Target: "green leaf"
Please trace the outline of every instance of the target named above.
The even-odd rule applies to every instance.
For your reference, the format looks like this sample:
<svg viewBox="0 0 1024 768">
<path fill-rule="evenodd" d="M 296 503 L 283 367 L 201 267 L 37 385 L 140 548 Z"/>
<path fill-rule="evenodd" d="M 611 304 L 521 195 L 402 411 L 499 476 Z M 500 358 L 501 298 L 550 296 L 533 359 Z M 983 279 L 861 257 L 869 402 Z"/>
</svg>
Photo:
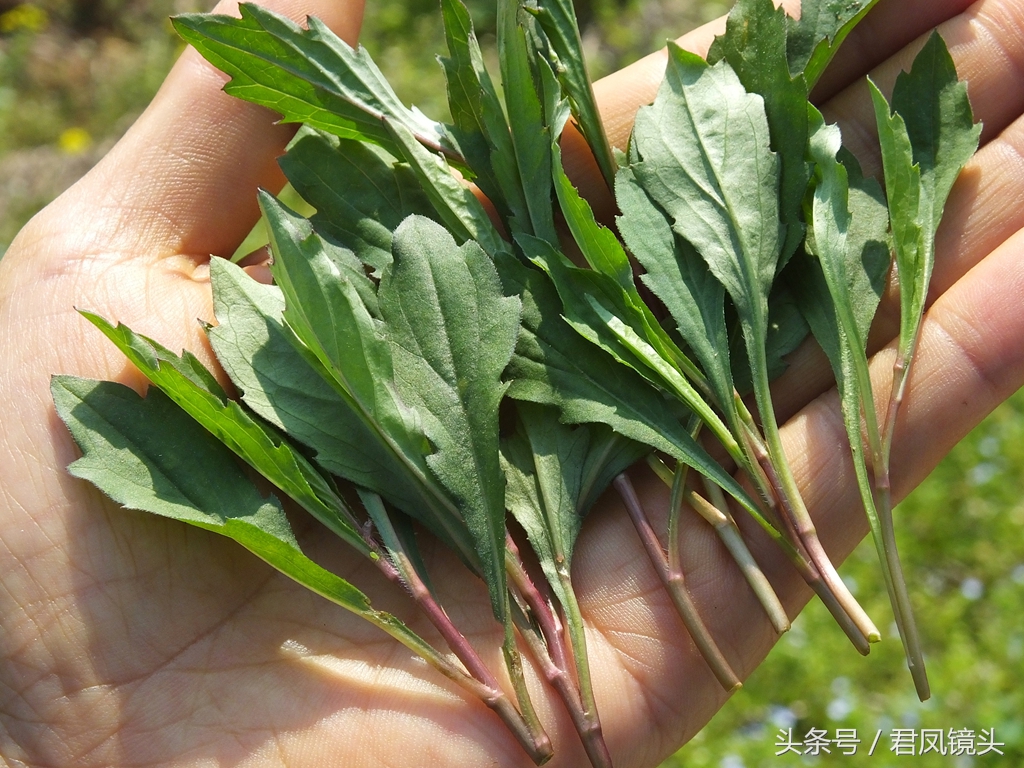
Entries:
<svg viewBox="0 0 1024 768">
<path fill-rule="evenodd" d="M 395 154 L 408 163 L 441 221 L 459 241 L 476 240 L 490 255 L 509 248 L 495 228 L 483 206 L 470 189 L 454 176 L 446 162 L 440 157 L 422 146 L 403 125 L 384 122 L 396 145 Z"/>
<path fill-rule="evenodd" d="M 780 162 L 779 204 L 784 232 L 780 269 L 797 249 L 804 236 L 802 221 L 802 202 L 808 179 L 805 153 L 808 136 L 807 108 L 808 88 L 802 74 L 791 75 L 787 55 L 787 14 L 770 0 L 741 0 L 733 8 L 727 20 L 726 33 L 715 40 L 708 55 L 708 62 L 713 64 L 722 59 L 728 62 L 747 91 L 763 97 L 770 133 L 772 150 L 778 154 Z"/>
<path fill-rule="evenodd" d="M 469 12 L 461 0 L 441 0 L 441 14 L 444 24 L 444 36 L 450 56 L 439 58 L 447 86 L 447 95 L 454 125 L 452 131 L 457 138 L 476 182 L 482 192 L 504 217 L 517 216 L 524 220 L 526 209 L 508 125 L 498 92 L 485 66 Z"/>
<path fill-rule="evenodd" d="M 883 166 L 901 290 L 901 349 L 909 349 L 917 332 L 926 299 L 934 262 L 934 240 L 939 221 L 953 183 L 978 146 L 982 126 L 974 123 L 965 85 L 958 80 L 954 64 L 941 37 L 934 32 L 915 60 L 910 73 L 900 73 L 893 94 L 892 112 L 880 91 L 872 84 L 871 89 L 882 150 Z"/>
<path fill-rule="evenodd" d="M 227 449 L 157 388 L 151 388 L 144 399 L 132 389 L 119 383 L 92 381 L 69 376 L 54 376 L 50 384 L 57 411 L 84 454 L 68 467 L 71 475 L 89 481 L 126 508 L 145 511 L 221 532 L 231 520 L 257 529 L 291 546 L 298 547 L 279 501 L 273 496 L 263 498 Z"/>
<path fill-rule="evenodd" d="M 186 14 L 175 17 L 172 22 L 179 34 L 213 64 L 233 78 L 224 86 L 227 93 L 277 111 L 286 122 L 304 123 L 344 138 L 370 141 L 391 150 L 393 143 L 381 120 L 400 123 L 420 141 L 459 157 L 458 150 L 441 125 L 404 106 L 363 47 L 353 49 L 316 18 L 309 17 L 307 31 L 284 17 L 245 2 L 239 6 L 241 18 L 208 14 Z"/>
<path fill-rule="evenodd" d="M 81 313 L 106 335 L 151 382 L 208 431 L 237 455 L 357 550 L 366 554 L 368 549 L 348 508 L 334 490 L 329 481 L 284 439 L 248 415 L 236 402 L 227 399 L 219 387 L 212 389 L 195 380 L 194 371 L 198 361 L 187 352 L 181 358 L 120 323 L 116 328 L 97 314 Z"/>
<path fill-rule="evenodd" d="M 817 312 L 825 317 L 834 315 L 851 347 L 867 363 L 866 352 L 868 333 L 884 289 L 890 260 L 887 238 L 887 212 L 876 181 L 863 179 L 855 160 L 847 159 L 849 166 L 839 161 L 841 142 L 838 126 L 826 126 L 819 112 L 811 108 L 813 131 L 809 149 L 817 171 L 808 219 L 810 223 L 808 249 L 821 260 L 818 269 L 828 288 L 825 292 L 807 290 L 801 291 L 801 304 L 822 304 Z M 821 320 L 811 324 L 839 375 L 838 335 L 821 327 Z"/>
<path fill-rule="evenodd" d="M 667 376 L 686 404 L 703 416 L 714 419 L 707 405 L 683 374 L 698 381 L 703 378 L 695 366 L 678 347 L 640 296 L 635 284 L 631 264 L 622 244 L 610 230 L 597 223 L 592 210 L 567 177 L 562 167 L 560 150 L 556 144 L 552 149 L 555 189 L 563 215 L 577 246 L 592 269 L 587 270 L 576 268 L 550 244 L 521 237 L 517 240 L 527 256 L 546 271 L 554 282 L 565 307 L 567 320 L 583 335 L 609 352 L 621 362 L 634 368 L 649 378 L 654 371 L 656 381 L 664 382 Z"/>
<path fill-rule="evenodd" d="M 725 318 L 725 295 L 723 286 L 710 272 L 706 264 L 689 243 L 675 236 L 665 215 L 638 184 L 631 168 L 621 167 L 616 178 L 616 200 L 622 214 L 617 220 L 618 229 L 630 251 L 647 272 L 641 279 L 663 303 L 675 322 L 679 332 L 702 366 L 720 406 L 726 409 L 731 406 L 734 388 L 730 364 L 728 333 Z"/>
<path fill-rule="evenodd" d="M 560 601 L 568 601 L 560 575 L 571 570 L 572 555 L 583 517 L 614 477 L 651 451 L 649 447 L 620 436 L 604 424 L 585 424 L 573 427 L 559 422 L 556 410 L 521 400 L 517 405 L 520 422 L 516 433 L 503 443 L 506 476 L 509 482 L 506 498 L 509 509 L 523 527 L 540 558 L 542 567 Z"/>
<path fill-rule="evenodd" d="M 756 505 L 737 483 L 696 442 L 680 420 L 686 416 L 677 400 L 658 391 L 630 367 L 624 366 L 578 334 L 561 315 L 561 303 L 554 289 L 541 274 L 506 258 L 497 262 L 507 292 L 514 292 L 523 298 L 523 322 L 515 353 L 505 374 L 510 381 L 509 397 L 559 407 L 562 421 L 568 424 L 604 423 L 621 435 L 664 452 L 693 467 L 735 496 L 753 514 L 758 514 Z"/>
<path fill-rule="evenodd" d="M 801 0 L 799 20 L 790 19 L 787 45 L 790 68 L 794 75 L 804 73 L 809 89 L 816 83 L 838 49 L 847 36 L 877 2 L 877 0 Z"/>
<path fill-rule="evenodd" d="M 382 322 L 371 316 L 351 282 L 324 256 L 322 243 L 307 220 L 292 213 L 266 193 L 261 193 L 261 206 L 270 228 L 274 260 L 272 271 L 287 303 L 282 317 L 311 362 L 373 433 L 377 441 L 393 458 L 397 473 L 406 473 L 420 490 L 421 503 L 402 510 L 415 517 L 456 549 L 471 567 L 476 567 L 475 548 L 461 521 L 459 511 L 431 476 L 425 458 L 432 450 L 417 413 L 401 401 L 396 394 L 392 351 Z"/>
<path fill-rule="evenodd" d="M 710 68 L 702 59 L 670 44 L 669 64 L 665 80 L 653 105 L 639 110 L 630 149 L 638 159 L 630 166 L 642 187 L 672 219 L 673 231 L 696 247 L 737 307 L 753 368 L 760 369 L 767 331 L 767 299 L 774 279 L 781 245 L 778 203 L 779 166 L 777 156 L 769 149 L 769 131 L 761 97 L 748 93 L 725 61 Z"/>
<path fill-rule="evenodd" d="M 302 553 L 279 501 L 272 496 L 263 499 L 227 450 L 158 389 L 152 388 L 144 400 L 128 387 L 111 382 L 95 382 L 68 376 L 53 377 L 51 390 L 57 410 L 84 454 L 67 468 L 73 476 L 89 481 L 122 506 L 185 522 L 229 537 L 296 582 L 377 625 L 418 653 L 433 655 L 432 649 L 393 615 L 373 609 L 367 596 L 348 582 L 322 568 Z"/>
<path fill-rule="evenodd" d="M 498 49 L 507 110 L 516 117 L 511 122 L 512 140 L 528 216 L 516 229 L 552 242 L 557 242 L 551 198 L 551 147 L 558 137 L 563 125 L 548 123 L 543 96 L 545 75 L 551 81 L 555 79 L 549 67 L 529 45 L 525 25 L 533 20 L 520 16 L 518 0 L 500 0 L 498 4 Z M 550 82 L 547 87 L 557 93 L 557 83 Z"/>
<path fill-rule="evenodd" d="M 504 215 L 528 222 L 528 210 L 507 120 L 497 91 L 485 66 L 469 13 L 461 0 L 442 0 L 441 7 L 449 57 L 440 59 L 446 76 L 449 106 L 454 124 L 453 129 L 469 165 L 475 174 L 475 182 L 489 199 Z"/>
<path fill-rule="evenodd" d="M 556 567 L 571 568 L 573 550 L 584 517 L 613 478 L 650 453 L 649 447 L 617 434 L 604 424 L 565 425 L 558 421 L 557 411 L 521 399 L 516 406 L 519 417 L 519 429 L 503 445 L 509 487 L 507 497 L 508 508 L 523 527 L 538 553 L 553 588 L 558 592 Z"/>
<path fill-rule="evenodd" d="M 496 617 L 503 622 L 508 611 L 505 572 L 504 480 L 499 460 L 498 407 L 507 387 L 500 378 L 513 353 L 519 329 L 520 303 L 516 297 L 505 297 L 490 258 L 473 242 L 459 247 L 445 229 L 426 219 L 411 217 L 394 233 L 394 263 L 381 282 L 379 296 L 393 351 L 398 395 L 421 416 L 424 432 L 435 450 L 426 458 L 431 470 L 455 500 L 474 539 Z"/>
<path fill-rule="evenodd" d="M 315 451 L 315 462 L 329 472 L 388 497 L 400 509 L 416 510 L 424 506 L 421 490 L 391 450 L 348 399 L 343 398 L 314 365 L 296 348 L 292 333 L 284 324 L 285 299 L 279 287 L 260 284 L 238 267 L 220 258 L 211 262 L 214 310 L 219 324 L 206 331 L 220 364 L 242 395 L 243 402 L 259 416 Z"/>
<path fill-rule="evenodd" d="M 630 299 L 642 307 L 636 289 L 631 265 L 622 245 L 612 231 L 597 223 L 590 205 L 580 194 L 565 173 L 562 165 L 560 149 L 556 143 L 551 149 L 555 189 L 561 210 L 576 243 L 590 267 L 595 271 L 611 278 Z"/>
<path fill-rule="evenodd" d="M 371 267 L 377 278 L 391 262 L 391 234 L 409 214 L 436 216 L 432 206 L 421 190 L 411 170 L 380 149 L 366 143 L 338 138 L 305 128 L 298 135 L 279 162 L 289 181 L 302 198 L 317 210 L 311 220 L 316 231 L 350 249 L 361 262 Z"/>
<path fill-rule="evenodd" d="M 858 486 L 883 572 L 883 577 L 919 694 L 927 699 L 928 689 L 920 646 L 895 541 L 888 488 L 888 459 L 881 439 L 866 352 L 867 337 L 872 316 L 879 303 L 888 266 L 888 249 L 875 266 L 868 258 L 875 243 L 865 240 L 863 233 L 872 229 L 876 238 L 884 239 L 885 218 L 877 211 L 885 206 L 875 198 L 865 196 L 852 207 L 847 168 L 836 158 L 841 146 L 838 128 L 827 126 L 816 110 L 811 113 L 815 128 L 809 148 L 816 167 L 814 190 L 809 213 L 811 237 L 807 239 L 820 261 L 808 263 L 804 278 L 804 302 L 808 307 L 808 317 L 820 337 L 834 368 Z M 853 165 L 853 180 L 864 187 L 858 168 Z M 862 218 L 857 232 L 852 222 Z"/>
<path fill-rule="evenodd" d="M 579 128 L 592 150 L 609 189 L 613 188 L 616 166 L 603 126 L 587 69 L 581 40 L 572 0 L 539 0 L 536 5 L 523 3 L 520 7 L 525 11 L 534 14 L 539 22 L 550 46 L 549 55 L 551 67 L 561 84 Z M 504 0 L 504 2 L 519 4 L 518 0 Z"/>
<path fill-rule="evenodd" d="M 503 463 L 508 482 L 506 500 L 509 510 L 524 529 L 548 581 L 563 606 L 571 599 L 566 594 L 557 569 L 562 564 L 565 571 L 570 571 L 573 549 L 582 521 L 577 509 L 582 469 L 590 437 L 586 426 L 574 428 L 558 423 L 557 412 L 526 402 L 519 402 L 520 424 L 516 432 L 502 443 Z"/>
<path fill-rule="evenodd" d="M 684 402 L 714 418 L 710 409 L 676 365 L 676 360 L 687 360 L 681 351 L 665 356 L 653 344 L 672 349 L 674 345 L 633 290 L 628 292 L 612 277 L 596 270 L 575 267 L 548 242 L 528 236 L 518 236 L 517 242 L 526 257 L 546 273 L 556 288 L 564 309 L 565 321 L 584 338 L 604 350 L 620 363 L 635 370 L 655 384 L 675 391 Z"/>
</svg>

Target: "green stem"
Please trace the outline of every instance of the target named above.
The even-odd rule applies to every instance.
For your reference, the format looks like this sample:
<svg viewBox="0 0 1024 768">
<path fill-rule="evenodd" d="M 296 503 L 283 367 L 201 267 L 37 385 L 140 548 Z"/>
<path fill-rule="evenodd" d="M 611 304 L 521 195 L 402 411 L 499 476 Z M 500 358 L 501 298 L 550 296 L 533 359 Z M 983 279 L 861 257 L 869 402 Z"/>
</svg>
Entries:
<svg viewBox="0 0 1024 768">
<path fill-rule="evenodd" d="M 516 589 L 515 598 L 524 600 L 546 643 L 540 641 L 523 613 L 522 619 L 525 623 L 520 626 L 521 634 L 544 677 L 561 698 L 579 735 L 593 768 L 611 768 L 612 764 L 593 696 L 585 642 L 574 656 L 580 684 L 577 690 L 568 672 L 569 666 L 565 653 L 563 634 L 546 602 L 540 595 L 522 564 L 514 543 L 509 539 L 506 556 L 510 580 Z M 576 628 L 582 634 L 582 618 L 576 605 Z M 567 617 L 571 640 L 574 634 L 573 618 Z M 573 595 L 570 584 L 568 595 Z"/>
<path fill-rule="evenodd" d="M 737 525 L 730 512 L 724 495 L 718 487 L 706 479 L 704 484 L 711 501 L 706 500 L 698 494 L 691 491 L 688 497 L 689 504 L 696 510 L 712 525 L 739 567 L 742 573 L 763 607 L 776 632 L 781 635 L 788 631 L 791 625 L 788 615 L 773 588 L 744 541 Z"/>
<path fill-rule="evenodd" d="M 806 508 L 785 454 L 770 392 L 767 363 L 763 348 L 755 344 L 748 344 L 753 376 L 755 397 L 762 420 L 767 452 L 759 458 L 778 495 L 781 516 L 791 524 L 791 530 L 804 549 L 827 588 L 855 626 L 858 634 L 869 643 L 879 641 L 880 634 L 876 626 L 846 587 L 821 544 L 812 520 Z M 865 646 L 847 630 L 847 634 L 859 650 Z M 754 437 L 758 434 L 754 426 L 750 436 Z"/>
<path fill-rule="evenodd" d="M 919 699 L 925 702 L 931 694 L 920 638 L 895 538 L 891 490 L 890 455 L 897 414 L 903 400 L 918 339 L 916 332 L 906 354 L 900 351 L 894 364 L 893 387 L 887 411 L 884 438 L 880 435 L 866 360 L 857 369 L 871 460 L 871 470 L 874 481 L 872 491 L 862 494 L 898 630 L 903 643 L 908 667 L 911 673 Z"/>
</svg>

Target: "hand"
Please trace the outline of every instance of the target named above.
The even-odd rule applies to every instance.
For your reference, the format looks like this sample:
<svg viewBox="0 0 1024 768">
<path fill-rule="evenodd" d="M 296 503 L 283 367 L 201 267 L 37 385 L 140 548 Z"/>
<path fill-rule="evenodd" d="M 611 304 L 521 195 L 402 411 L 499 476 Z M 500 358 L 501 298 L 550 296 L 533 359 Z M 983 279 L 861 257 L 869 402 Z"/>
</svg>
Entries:
<svg viewBox="0 0 1024 768">
<path fill-rule="evenodd" d="M 63 471 L 77 451 L 53 410 L 48 387 L 52 372 L 139 383 L 117 351 L 73 309 L 81 306 L 126 323 L 173 349 L 187 347 L 213 362 L 197 319 L 212 319 L 207 272 L 209 254 L 230 254 L 256 221 L 255 189 L 281 186 L 275 161 L 290 133 L 271 114 L 219 93 L 223 78 L 190 51 L 179 61 L 152 105 L 100 165 L 25 227 L 0 264 L 0 541 L 6 551 L 0 558 L 0 756 L 13 763 L 89 766 L 155 764 L 524 766 L 528 760 L 491 712 L 450 685 L 390 638 L 284 579 L 230 541 L 169 521 L 121 509 Z M 1024 119 L 1022 0 L 890 0 L 884 0 L 843 49 L 819 90 L 820 100 L 854 147 L 866 146 L 874 121 L 861 78 L 870 69 L 884 89 L 916 51 L 913 41 L 939 23 L 985 127 L 981 149 L 954 189 L 940 233 L 933 299 L 894 450 L 895 495 L 903 497 L 971 427 L 1024 382 L 1024 315 L 1018 308 L 1024 289 L 1024 204 Z M 603 725 L 616 766 L 652 766 L 699 730 L 726 698 L 685 634 L 617 501 L 609 495 L 584 528 L 575 564 Z M 829 552 L 840 562 L 866 533 L 849 462 L 839 449 L 845 438 L 826 364 L 808 345 L 776 387 L 788 453 Z M 707 526 L 692 518 L 684 535 L 689 589 L 725 653 L 744 677 L 762 660 L 776 638 L 749 590 Z M 497 670 L 501 659 L 485 590 L 439 552 L 427 552 L 433 577 L 454 609 L 453 618 Z M 657 54 L 598 84 L 613 140 L 621 146 L 636 106 L 653 97 L 664 61 Z M 405 598 L 371 568 L 309 535 L 303 544 L 369 593 L 379 607 L 410 616 Z M 585 765 L 577 737 L 551 693 L 536 686 L 535 700 L 557 750 L 552 766 Z M 359 2 L 279 2 L 271 5 L 294 16 L 317 14 L 349 41 L 356 39 L 361 13 Z M 752 532 L 756 554 L 792 615 L 810 594 L 780 554 Z M 666 492 L 640 471 L 635 477 L 652 516 L 664 511 Z M 893 354 L 884 346 L 872 364 L 879 391 L 886 391 Z M 703 53 L 712 33 L 707 27 L 680 40 L 684 46 Z M 893 337 L 892 303 L 877 325 L 879 347 Z M 868 171 L 877 170 L 869 152 L 860 152 Z M 581 154 L 576 178 L 588 183 Z M 417 631 L 436 637 L 412 616 Z"/>
</svg>

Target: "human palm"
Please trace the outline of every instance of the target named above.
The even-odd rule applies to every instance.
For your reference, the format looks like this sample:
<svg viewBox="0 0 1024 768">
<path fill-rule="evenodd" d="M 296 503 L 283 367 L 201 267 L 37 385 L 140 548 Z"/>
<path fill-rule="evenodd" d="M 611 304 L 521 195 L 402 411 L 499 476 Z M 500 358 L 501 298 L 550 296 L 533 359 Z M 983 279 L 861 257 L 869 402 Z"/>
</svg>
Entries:
<svg viewBox="0 0 1024 768">
<path fill-rule="evenodd" d="M 0 536 L 0 755 L 12 764 L 43 765 L 526 765 L 529 761 L 494 715 L 377 630 L 296 586 L 226 539 L 170 521 L 119 509 L 90 486 L 64 473 L 76 450 L 49 402 L 49 375 L 60 372 L 142 384 L 117 351 L 74 311 L 79 306 L 120 321 L 172 348 L 188 347 L 212 363 L 198 319 L 211 319 L 208 255 L 231 253 L 256 219 L 255 189 L 282 184 L 274 162 L 290 133 L 268 113 L 220 94 L 222 78 L 190 51 L 178 64 L 149 110 L 101 164 L 26 227 L 0 263 Z M 826 108 L 855 150 L 872 134 L 873 112 L 859 78 L 873 68 L 884 87 L 916 49 L 900 50 L 939 22 L 984 127 L 983 147 L 953 191 L 940 235 L 931 310 L 893 454 L 898 497 L 914 486 L 961 436 L 1024 381 L 1024 314 L 1017 309 L 1024 290 L 1024 204 L 1024 97 L 1019 66 L 1024 59 L 1024 0 L 885 0 L 845 46 L 821 88 Z M 588 520 L 579 543 L 573 573 L 586 619 L 596 693 L 609 746 L 617 766 L 654 765 L 704 724 L 726 697 L 687 637 L 617 500 L 608 496 Z M 788 453 L 829 552 L 841 560 L 866 533 L 826 362 L 809 345 L 776 386 Z M 756 601 L 708 527 L 695 519 L 683 530 L 688 586 L 727 657 L 744 677 L 763 659 L 775 637 Z M 440 551 L 427 551 L 431 573 L 459 625 L 495 670 L 502 664 L 486 591 Z M 438 638 L 410 612 L 404 594 L 312 529 L 300 533 L 304 548 L 370 593 L 377 606 L 404 616 L 429 640 Z M 653 97 L 663 62 L 656 55 L 598 85 L 612 139 L 621 146 L 635 107 Z M 546 689 L 535 684 L 535 700 L 557 750 L 552 766 L 586 764 L 568 717 Z M 781 555 L 750 529 L 757 556 L 792 614 L 810 594 Z M 318 15 L 350 41 L 360 25 L 358 2 L 278 1 L 277 11 Z M 636 481 L 653 515 L 663 514 L 667 495 L 654 479 L 637 472 Z M 566 152 L 581 184 L 599 188 L 581 153 Z M 874 360 L 876 384 L 887 386 L 893 354 L 884 348 Z M 879 347 L 893 336 L 892 301 L 877 325 Z M 682 40 L 701 53 L 711 38 L 706 28 Z M 878 166 L 867 149 L 861 155 L 868 170 Z"/>
</svg>

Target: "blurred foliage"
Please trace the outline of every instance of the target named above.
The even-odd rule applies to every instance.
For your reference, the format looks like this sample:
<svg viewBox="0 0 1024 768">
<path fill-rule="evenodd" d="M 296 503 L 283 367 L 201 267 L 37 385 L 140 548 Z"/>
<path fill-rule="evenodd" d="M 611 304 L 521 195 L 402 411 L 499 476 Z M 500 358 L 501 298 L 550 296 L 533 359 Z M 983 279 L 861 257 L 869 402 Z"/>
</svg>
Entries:
<svg viewBox="0 0 1024 768">
<path fill-rule="evenodd" d="M 0 255 L 23 224 L 98 159 L 150 101 L 182 47 L 167 21 L 169 14 L 211 9 L 214 0 L 39 0 L 21 4 L 0 0 Z M 367 4 L 362 40 L 403 98 L 437 120 L 448 117 L 443 75 L 436 58 L 445 48 L 436 0 L 381 0 Z M 723 12 L 725 4 L 710 0 L 580 0 L 579 9 L 588 55 L 595 76 L 600 76 L 656 48 L 690 28 Z M 495 10 L 491 0 L 468 0 L 487 56 L 493 61 Z M 5 156 L 21 152 L 16 163 L 5 163 Z M 61 157 L 81 156 L 82 162 L 61 162 Z"/>
<path fill-rule="evenodd" d="M 435 119 L 447 119 L 443 74 L 435 56 L 445 51 L 443 32 L 438 22 L 437 0 L 390 1 L 367 4 L 362 40 L 401 97 Z M 665 41 L 725 13 L 731 3 L 717 0 L 577 0 L 576 5 L 589 68 L 593 78 L 597 79 L 664 45 Z M 489 67 L 498 72 L 494 43 L 496 17 L 494 0 L 466 0 Z"/>
<path fill-rule="evenodd" d="M 898 534 L 929 663 L 934 696 L 927 704 L 917 702 L 895 630 L 864 660 L 852 649 L 819 602 L 811 604 L 747 684 L 691 743 L 663 764 L 663 768 L 746 768 L 793 765 L 850 766 L 919 766 L 1024 765 L 1024 554 L 1024 394 L 1017 394 L 968 437 L 898 510 Z M 26 220 L 88 168 L 148 103 L 182 47 L 166 20 L 173 13 L 210 9 L 213 0 L 43 0 L 22 4 L 0 0 L 0 254 Z M 380 0 L 368 4 L 362 40 L 403 98 L 439 120 L 447 117 L 443 76 L 434 58 L 445 49 L 435 0 Z M 728 3 L 711 0 L 580 0 L 578 5 L 591 72 L 597 78 L 660 46 L 664 40 L 725 12 Z M 994 729 L 1004 757 L 897 756 L 889 752 L 889 732 L 895 728 Z M 796 742 L 810 729 L 856 729 L 862 742 L 856 755 L 824 754 L 817 757 L 776 756 L 779 729 L 791 728 Z M 892 620 L 870 542 L 866 542 L 841 569 L 882 628 Z M 468 0 L 479 35 L 493 64 L 494 6 L 490 0 Z M 878 729 L 884 730 L 873 757 L 865 754 Z"/>
<path fill-rule="evenodd" d="M 0 255 L 26 220 L 89 168 L 147 105 L 183 47 L 167 21 L 170 14 L 210 8 L 212 0 L 42 0 L 32 3 L 14 4 L 0 0 Z"/>
<path fill-rule="evenodd" d="M 35 4 L 20 4 L 0 14 L 0 154 L 16 149 L 58 143 L 66 130 L 73 129 L 80 138 L 64 150 L 83 151 L 93 139 L 101 139 L 123 130 L 151 99 L 182 47 L 167 21 L 169 14 L 209 6 L 205 0 L 151 0 L 147 2 L 43 0 Z"/>
</svg>

